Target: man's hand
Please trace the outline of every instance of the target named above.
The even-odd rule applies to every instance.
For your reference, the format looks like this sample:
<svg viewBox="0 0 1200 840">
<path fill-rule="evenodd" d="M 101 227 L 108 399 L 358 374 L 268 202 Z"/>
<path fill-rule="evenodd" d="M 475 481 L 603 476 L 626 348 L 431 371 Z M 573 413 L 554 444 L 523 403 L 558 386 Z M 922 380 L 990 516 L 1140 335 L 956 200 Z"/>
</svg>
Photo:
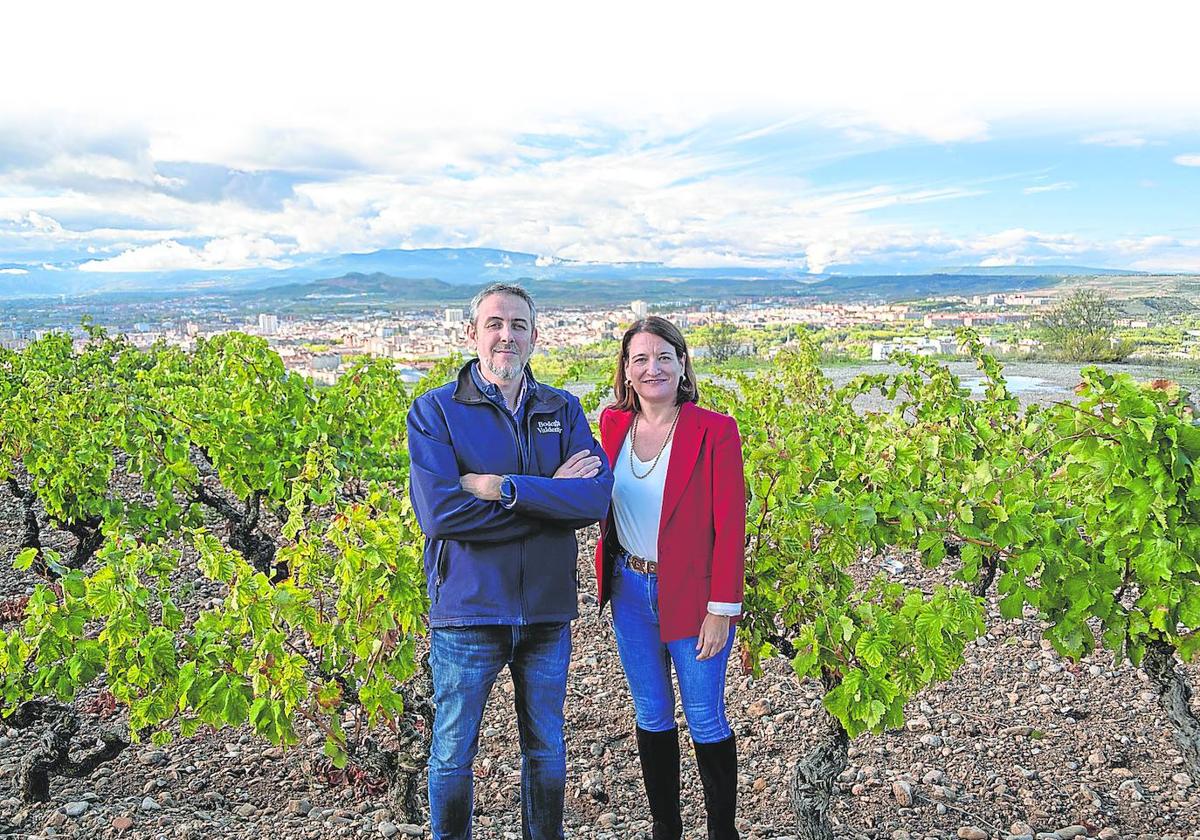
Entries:
<svg viewBox="0 0 1200 840">
<path fill-rule="evenodd" d="M 460 477 L 460 487 L 483 501 L 499 501 L 501 497 L 500 490 L 503 476 L 491 474 L 478 474 L 468 473 Z"/>
<path fill-rule="evenodd" d="M 702 623 L 696 647 L 698 661 L 706 660 L 714 656 L 724 648 L 729 638 L 730 617 L 708 613 Z"/>
<path fill-rule="evenodd" d="M 578 452 L 568 458 L 558 469 L 552 477 L 556 479 L 568 478 L 580 478 L 587 479 L 592 478 L 599 474 L 600 468 L 600 457 L 590 454 L 589 450 L 584 449 Z"/>
</svg>

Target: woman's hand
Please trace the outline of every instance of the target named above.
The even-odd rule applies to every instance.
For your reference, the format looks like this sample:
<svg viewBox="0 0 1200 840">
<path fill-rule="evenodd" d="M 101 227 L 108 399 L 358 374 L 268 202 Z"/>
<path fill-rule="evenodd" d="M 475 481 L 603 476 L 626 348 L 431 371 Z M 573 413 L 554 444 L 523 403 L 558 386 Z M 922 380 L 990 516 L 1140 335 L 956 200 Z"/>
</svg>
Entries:
<svg viewBox="0 0 1200 840">
<path fill-rule="evenodd" d="M 500 490 L 503 476 L 490 474 L 478 474 L 468 473 L 460 477 L 460 487 L 483 501 L 499 501 L 501 497 Z"/>
<path fill-rule="evenodd" d="M 730 617 L 708 613 L 702 623 L 696 647 L 698 652 L 697 662 L 711 658 L 721 651 L 727 643 L 729 637 Z"/>
</svg>

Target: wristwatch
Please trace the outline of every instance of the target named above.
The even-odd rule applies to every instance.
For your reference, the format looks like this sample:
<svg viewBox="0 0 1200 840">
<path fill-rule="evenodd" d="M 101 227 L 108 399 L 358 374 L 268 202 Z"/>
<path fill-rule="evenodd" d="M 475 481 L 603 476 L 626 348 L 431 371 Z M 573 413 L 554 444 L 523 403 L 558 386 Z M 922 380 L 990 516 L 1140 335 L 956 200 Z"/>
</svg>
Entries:
<svg viewBox="0 0 1200 840">
<path fill-rule="evenodd" d="M 506 508 L 510 508 L 515 504 L 516 498 L 516 489 L 515 484 L 510 475 L 503 475 L 500 487 L 500 503 Z"/>
</svg>

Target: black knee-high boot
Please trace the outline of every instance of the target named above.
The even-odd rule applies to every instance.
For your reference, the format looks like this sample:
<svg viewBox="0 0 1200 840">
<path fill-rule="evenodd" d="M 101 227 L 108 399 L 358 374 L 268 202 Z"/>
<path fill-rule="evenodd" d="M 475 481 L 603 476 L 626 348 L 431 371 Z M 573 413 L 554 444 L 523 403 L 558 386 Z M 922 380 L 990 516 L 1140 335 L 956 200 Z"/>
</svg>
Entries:
<svg viewBox="0 0 1200 840">
<path fill-rule="evenodd" d="M 738 840 L 739 836 L 735 824 L 737 769 L 737 756 L 734 736 L 732 734 L 723 741 L 708 744 L 694 743 L 697 762 L 703 787 L 707 814 L 708 840 Z"/>
<path fill-rule="evenodd" d="M 638 749 L 644 784 L 653 824 L 652 833 L 653 840 L 680 840 L 682 833 L 682 823 L 680 811 L 680 753 L 677 728 L 659 732 L 650 732 L 637 727 L 636 732 Z"/>
</svg>

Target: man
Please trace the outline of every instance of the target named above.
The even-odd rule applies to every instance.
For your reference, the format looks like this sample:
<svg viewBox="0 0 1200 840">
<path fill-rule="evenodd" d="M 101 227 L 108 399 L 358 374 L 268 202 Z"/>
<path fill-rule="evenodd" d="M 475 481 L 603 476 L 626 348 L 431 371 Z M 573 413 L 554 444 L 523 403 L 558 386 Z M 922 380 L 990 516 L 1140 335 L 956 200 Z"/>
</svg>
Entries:
<svg viewBox="0 0 1200 840">
<path fill-rule="evenodd" d="M 457 840 L 471 837 L 473 763 L 484 706 L 498 673 L 508 664 L 514 687 L 522 760 L 521 793 L 524 840 L 561 839 L 566 768 L 563 726 L 571 620 L 577 616 L 575 530 L 598 520 L 608 511 L 612 474 L 575 396 L 537 382 L 526 365 L 537 340 L 535 305 L 527 292 L 518 286 L 493 283 L 472 300 L 467 339 L 477 357 L 462 368 L 455 381 L 417 398 L 408 415 L 411 499 L 426 540 L 425 565 L 430 598 L 431 654 L 436 712 L 429 766 L 430 818 L 434 840 Z"/>
</svg>

